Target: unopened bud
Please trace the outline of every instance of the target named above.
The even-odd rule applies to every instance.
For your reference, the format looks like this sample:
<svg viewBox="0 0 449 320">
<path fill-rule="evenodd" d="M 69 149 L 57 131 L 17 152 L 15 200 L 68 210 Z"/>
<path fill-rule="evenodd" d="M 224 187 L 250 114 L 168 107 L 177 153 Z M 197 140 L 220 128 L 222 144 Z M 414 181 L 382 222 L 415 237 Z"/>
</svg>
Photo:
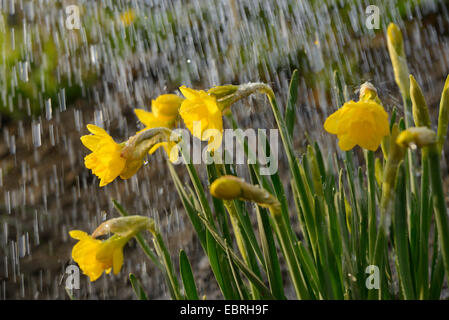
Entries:
<svg viewBox="0 0 449 320">
<path fill-rule="evenodd" d="M 217 179 L 212 183 L 210 189 L 211 193 L 214 197 L 226 200 L 231 200 L 242 197 L 244 192 L 243 190 L 243 186 L 245 183 L 243 180 L 234 176 L 228 175 Z"/>
<path fill-rule="evenodd" d="M 380 104 L 382 104 L 381 103 L 378 97 L 377 90 L 372 83 L 368 82 L 366 82 L 362 84 L 360 88 L 359 99 L 364 101 L 371 100 L 375 101 Z"/>
<path fill-rule="evenodd" d="M 150 218 L 144 216 L 134 215 L 135 216 L 130 216 L 115 218 L 106 221 L 99 225 L 96 230 L 92 233 L 92 237 L 96 238 L 96 237 L 110 233 L 116 234 L 123 237 L 137 234 L 137 233 L 146 229 L 151 230 L 154 226 L 154 220 Z"/>
<path fill-rule="evenodd" d="M 278 214 L 280 211 L 280 204 L 278 200 L 266 190 L 257 186 L 252 185 L 246 182 L 242 179 L 231 175 L 226 175 L 215 180 L 210 187 L 211 193 L 214 197 L 227 200 L 240 199 L 254 202 L 263 207 L 269 208 L 274 214 Z"/>
<path fill-rule="evenodd" d="M 123 179 L 128 179 L 136 173 L 143 164 L 143 159 L 154 146 L 162 142 L 169 142 L 171 138 L 172 132 L 169 128 L 161 127 L 159 128 L 152 128 L 143 130 L 131 137 L 125 142 L 120 155 L 122 158 L 126 159 L 125 169 L 121 172 L 120 177 Z"/>
<path fill-rule="evenodd" d="M 387 31 L 387 43 L 389 52 L 393 67 L 396 82 L 400 89 L 403 96 L 408 97 L 409 95 L 409 82 L 408 78 L 409 74 L 409 70 L 407 64 L 404 48 L 403 39 L 402 34 L 398 26 L 391 22 Z"/>
<path fill-rule="evenodd" d="M 397 144 L 403 147 L 407 147 L 414 148 L 418 147 L 420 148 L 431 145 L 436 143 L 437 139 L 436 140 L 436 135 L 434 131 L 426 127 L 413 127 L 408 129 L 401 132 L 398 136 L 396 140 Z"/>
<path fill-rule="evenodd" d="M 420 87 L 413 76 L 414 75 L 410 75 L 410 94 L 412 102 L 412 108 L 413 116 L 416 127 L 430 127 L 431 125 L 428 109 L 424 96 Z"/>
<path fill-rule="evenodd" d="M 208 90 L 208 94 L 215 97 L 217 102 L 218 106 L 222 112 L 227 112 L 231 105 L 236 102 L 242 99 L 247 97 L 252 94 L 257 92 L 266 94 L 271 98 L 275 96 L 270 86 L 264 83 L 248 83 L 236 86 L 238 85 L 231 85 L 217 86 L 212 88 Z"/>
<path fill-rule="evenodd" d="M 236 85 L 223 85 L 219 86 L 216 86 L 212 88 L 207 91 L 208 94 L 213 96 L 217 99 L 221 99 L 235 93 L 238 89 L 238 86 Z"/>
<path fill-rule="evenodd" d="M 449 76 L 448 76 L 445 83 L 441 97 L 440 104 L 438 123 L 438 129 L 437 133 L 438 147 L 440 154 L 441 152 L 447 135 L 447 131 L 449 123 Z"/>
</svg>

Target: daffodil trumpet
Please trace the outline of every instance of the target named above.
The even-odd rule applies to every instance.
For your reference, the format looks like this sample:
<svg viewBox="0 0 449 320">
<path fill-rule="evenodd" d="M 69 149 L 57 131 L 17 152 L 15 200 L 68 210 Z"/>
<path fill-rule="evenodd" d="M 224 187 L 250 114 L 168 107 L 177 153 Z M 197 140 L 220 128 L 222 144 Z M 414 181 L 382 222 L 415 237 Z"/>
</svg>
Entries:
<svg viewBox="0 0 449 320">
<path fill-rule="evenodd" d="M 175 127 L 179 118 L 179 109 L 184 99 L 177 95 L 173 94 L 162 94 L 152 101 L 151 112 L 140 109 L 134 109 L 134 111 L 139 120 L 145 125 L 146 129 L 151 128 L 161 127 L 165 127 L 171 129 Z"/>
</svg>

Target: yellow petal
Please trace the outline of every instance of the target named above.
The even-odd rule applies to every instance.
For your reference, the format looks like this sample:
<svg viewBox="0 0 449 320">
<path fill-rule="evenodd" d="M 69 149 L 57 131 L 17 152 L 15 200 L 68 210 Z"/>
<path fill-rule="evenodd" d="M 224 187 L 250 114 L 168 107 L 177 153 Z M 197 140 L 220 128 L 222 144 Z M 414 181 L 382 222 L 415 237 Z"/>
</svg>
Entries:
<svg viewBox="0 0 449 320">
<path fill-rule="evenodd" d="M 347 151 L 353 148 L 356 144 L 350 137 L 349 134 L 345 134 L 347 135 L 339 136 L 339 143 L 338 143 L 341 150 L 346 151 Z"/>
<path fill-rule="evenodd" d="M 155 144 L 151 149 L 150 148 L 149 154 L 153 154 L 158 148 L 163 147 L 166 153 L 169 157 L 169 160 L 173 163 L 177 161 L 179 157 L 179 150 L 176 143 L 171 141 L 169 142 L 163 142 Z"/>
<path fill-rule="evenodd" d="M 72 248 L 72 257 L 75 262 L 79 265 L 84 274 L 89 275 L 90 281 L 94 281 L 100 277 L 103 272 L 104 268 L 103 264 L 96 260 L 96 254 L 98 250 L 102 244 L 102 241 L 95 239 L 83 232 L 79 231 L 78 232 L 74 232 L 73 236 L 80 237 L 84 237 Z"/>
<path fill-rule="evenodd" d="M 142 109 L 134 109 L 134 111 L 139 120 L 147 127 L 149 128 L 153 128 L 156 127 L 157 121 L 157 120 L 153 113 L 146 111 Z"/>
<path fill-rule="evenodd" d="M 152 111 L 156 118 L 167 121 L 171 121 L 175 120 L 178 115 L 178 111 L 182 102 L 184 99 L 174 94 L 163 94 L 156 99 L 152 101 Z"/>
<path fill-rule="evenodd" d="M 86 233 L 86 232 L 78 230 L 73 230 L 69 232 L 69 235 L 73 238 L 79 240 L 83 239 L 90 236 Z"/>
<path fill-rule="evenodd" d="M 94 151 L 98 146 L 102 138 L 100 136 L 92 135 L 85 135 L 80 138 L 83 145 L 87 147 L 89 150 Z"/>
<path fill-rule="evenodd" d="M 97 135 L 104 137 L 106 136 L 109 137 L 109 135 L 104 129 L 92 124 L 88 124 L 87 127 L 87 128 L 92 134 Z"/>
<path fill-rule="evenodd" d="M 176 119 L 174 118 L 160 118 L 156 117 L 154 113 L 146 111 L 142 109 L 134 109 L 134 111 L 139 120 L 147 127 L 145 129 L 151 128 L 164 127 L 169 128 L 173 128 L 175 123 L 174 123 Z"/>
<path fill-rule="evenodd" d="M 186 98 L 187 99 L 194 99 L 198 97 L 199 95 L 198 91 L 187 87 L 185 86 L 181 86 L 179 89 L 181 92 Z"/>
<path fill-rule="evenodd" d="M 324 125 L 324 129 L 328 132 L 332 134 L 336 134 L 338 133 L 338 129 L 341 112 L 338 112 L 342 109 L 339 109 L 328 117 L 325 122 Z"/>
<path fill-rule="evenodd" d="M 113 259 L 113 272 L 116 276 L 119 273 L 123 265 L 124 258 L 123 253 L 123 249 L 121 248 L 114 250 Z"/>
</svg>

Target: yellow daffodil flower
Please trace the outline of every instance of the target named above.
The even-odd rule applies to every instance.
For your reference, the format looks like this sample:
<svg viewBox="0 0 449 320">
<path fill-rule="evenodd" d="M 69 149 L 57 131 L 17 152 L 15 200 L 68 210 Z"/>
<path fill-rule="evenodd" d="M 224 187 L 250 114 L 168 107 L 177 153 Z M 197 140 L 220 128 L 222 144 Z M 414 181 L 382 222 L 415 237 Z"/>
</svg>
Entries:
<svg viewBox="0 0 449 320">
<path fill-rule="evenodd" d="M 174 94 L 165 94 L 152 101 L 152 112 L 149 112 L 142 109 L 133 109 L 138 119 L 147 127 L 144 129 L 163 127 L 171 129 L 175 127 L 179 112 L 179 107 L 184 99 Z M 171 162 L 177 161 L 178 157 L 178 150 L 174 141 L 169 141 L 165 142 L 162 142 L 155 145 L 150 149 L 149 153 L 153 154 L 159 147 L 163 147 L 168 155 Z"/>
<path fill-rule="evenodd" d="M 112 269 L 114 274 L 118 274 L 120 271 L 123 264 L 123 246 L 129 241 L 130 237 L 122 237 L 115 235 L 104 241 L 96 239 L 84 232 L 79 230 L 70 231 L 70 236 L 75 239 L 79 240 L 72 250 L 72 258 L 79 266 L 85 275 L 89 276 L 91 282 L 95 281 L 102 275 L 105 270 L 108 275 Z"/>
<path fill-rule="evenodd" d="M 156 117 L 154 113 L 152 112 L 146 111 L 142 109 L 134 109 L 134 111 L 138 119 L 145 125 L 145 129 L 161 127 L 170 128 L 170 129 L 174 127 L 174 122 L 169 120 L 163 119 Z"/>
<path fill-rule="evenodd" d="M 105 130 L 94 125 L 90 124 L 86 126 L 93 135 L 86 135 L 81 137 L 82 143 L 93 152 L 85 157 L 85 166 L 93 172 L 100 180 L 100 187 L 107 185 L 119 176 L 123 179 L 127 179 L 134 175 L 140 168 L 143 164 L 143 159 L 148 152 L 152 153 L 159 147 L 164 145 L 160 143 L 154 143 L 152 139 L 163 131 L 159 129 L 146 129 L 139 132 L 134 136 L 128 139 L 128 141 L 121 143 L 116 143 Z M 166 148 L 172 147 L 171 145 Z"/>
<path fill-rule="evenodd" d="M 357 102 L 351 101 L 345 103 L 342 107 L 327 118 L 324 124 L 324 129 L 331 134 L 337 134 L 339 141 L 339 147 L 345 151 L 352 149 L 356 144 L 368 150 L 376 151 L 381 142 L 383 137 L 389 134 L 389 128 L 388 115 L 382 106 L 376 102 L 371 100 L 365 100 Z"/>
<path fill-rule="evenodd" d="M 111 182 L 120 175 L 125 168 L 126 160 L 121 154 L 124 144 L 119 144 L 114 141 L 105 130 L 92 124 L 88 124 L 87 128 L 93 135 L 86 135 L 81 137 L 82 143 L 93 152 L 85 157 L 85 166 L 93 172 L 100 180 L 100 187 L 104 186 Z"/>
<path fill-rule="evenodd" d="M 152 112 L 149 112 L 142 109 L 136 109 L 134 110 L 139 120 L 148 128 L 165 127 L 171 129 L 175 127 L 178 117 L 179 113 L 179 109 L 184 99 L 174 94 L 164 94 L 152 101 Z"/>
<path fill-rule="evenodd" d="M 202 90 L 196 90 L 182 86 L 179 89 L 186 98 L 182 103 L 180 109 L 180 114 L 186 126 L 194 136 L 202 140 L 209 140 L 208 150 L 213 150 L 218 149 L 221 144 L 223 129 L 222 111 L 217 104 L 216 97 L 208 94 Z"/>
<path fill-rule="evenodd" d="M 405 148 L 410 147 L 414 148 L 418 147 L 420 148 L 437 143 L 437 138 L 435 132 L 427 127 L 423 126 L 424 127 L 412 127 L 400 132 L 396 140 L 396 143 Z"/>
<path fill-rule="evenodd" d="M 175 94 L 164 94 L 159 96 L 154 100 L 152 100 L 152 111 L 155 117 L 162 120 L 163 119 L 169 121 L 175 121 L 178 117 L 179 113 L 179 109 L 184 99 Z"/>
<path fill-rule="evenodd" d="M 72 257 L 86 275 L 89 276 L 91 282 L 95 281 L 102 275 L 105 270 L 108 275 L 112 269 L 114 274 L 118 274 L 122 268 L 124 259 L 123 252 L 123 248 L 126 243 L 139 232 L 146 229 L 150 231 L 154 230 L 154 220 L 148 217 L 135 215 L 111 219 L 104 222 L 90 235 L 83 231 L 77 230 L 73 230 L 69 232 L 70 236 L 75 239 L 79 240 L 72 249 Z M 103 241 L 95 238 L 111 232 L 115 234 Z"/>
<path fill-rule="evenodd" d="M 131 9 L 126 11 L 120 15 L 120 19 L 123 23 L 126 27 L 127 26 L 131 25 L 134 21 L 136 17 L 135 11 Z"/>
</svg>

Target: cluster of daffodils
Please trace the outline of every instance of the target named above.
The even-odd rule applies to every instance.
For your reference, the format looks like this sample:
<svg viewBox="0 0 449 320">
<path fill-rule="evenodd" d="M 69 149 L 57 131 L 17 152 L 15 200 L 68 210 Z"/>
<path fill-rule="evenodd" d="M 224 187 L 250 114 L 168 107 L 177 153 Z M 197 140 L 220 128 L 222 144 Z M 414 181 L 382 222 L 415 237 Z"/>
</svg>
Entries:
<svg viewBox="0 0 449 320">
<path fill-rule="evenodd" d="M 94 125 L 88 123 L 87 128 L 92 135 L 86 135 L 81 137 L 82 143 L 93 152 L 85 157 L 85 166 L 93 172 L 100 180 L 100 188 L 110 183 L 119 176 L 123 179 L 127 179 L 134 175 L 141 167 L 145 157 L 148 153 L 153 154 L 158 148 L 163 147 L 172 162 L 176 161 L 178 157 L 178 150 L 176 147 L 176 141 L 171 140 L 171 129 L 176 127 L 179 117 L 179 110 L 185 99 L 173 94 L 165 94 L 152 101 L 152 113 L 141 109 L 134 109 L 135 113 L 138 118 L 145 127 L 127 140 L 121 143 L 116 143 L 105 130 Z"/>
<path fill-rule="evenodd" d="M 142 166 L 147 154 L 153 154 L 160 146 L 165 150 L 171 162 L 175 162 L 179 155 L 177 136 L 172 134 L 172 130 L 178 126 L 180 118 L 195 137 L 208 142 L 208 149 L 211 153 L 221 147 L 223 128 L 223 114 L 228 111 L 231 104 L 240 99 L 260 89 L 263 84 L 250 84 L 241 87 L 230 85 L 215 87 L 206 92 L 202 90 L 195 90 L 182 85 L 179 89 L 185 98 L 172 94 L 164 94 L 152 101 L 151 112 L 141 109 L 134 110 L 137 117 L 145 127 L 126 141 L 118 143 L 103 129 L 93 124 L 88 124 L 87 129 L 92 134 L 81 136 L 81 142 L 92 152 L 84 158 L 85 166 L 100 179 L 100 187 L 106 186 L 117 178 L 127 179 L 133 176 Z M 99 235 L 99 229 L 104 230 L 104 224 L 91 235 L 79 230 L 71 231 L 70 236 L 80 241 L 73 249 L 72 256 L 91 281 L 95 281 L 105 269 L 108 274 L 112 268 L 117 275 L 123 263 L 122 247 L 140 230 L 134 226 L 126 236 L 114 235 L 104 242 L 94 237 Z M 117 221 L 111 220 L 106 224 L 115 228 L 110 230 L 115 233 Z"/>
<path fill-rule="evenodd" d="M 185 99 L 175 94 L 164 94 L 152 101 L 151 113 L 140 108 L 133 111 L 145 128 L 123 143 L 116 143 L 105 130 L 92 124 L 86 125 L 91 134 L 82 136 L 81 141 L 92 153 L 85 157 L 85 166 L 100 179 L 100 186 L 102 187 L 110 183 L 119 176 L 123 179 L 127 179 L 134 175 L 142 165 L 146 154 L 152 154 L 160 147 L 164 148 L 171 162 L 175 162 L 179 155 L 177 136 L 172 134 L 172 130 L 178 126 L 180 118 L 193 136 L 208 142 L 208 150 L 212 152 L 220 148 L 222 142 L 223 126 L 223 114 L 229 111 L 231 104 L 242 98 L 263 88 L 265 85 L 257 83 L 239 86 L 228 85 L 211 88 L 208 92 L 196 90 L 183 86 L 179 88 Z"/>
<path fill-rule="evenodd" d="M 100 180 L 100 186 L 105 186 L 119 176 L 124 180 L 136 174 L 147 155 L 162 147 L 173 163 L 178 157 L 178 144 L 183 138 L 173 134 L 181 123 L 196 137 L 208 143 L 208 151 L 212 154 L 221 146 L 223 130 L 223 116 L 228 116 L 236 129 L 238 125 L 231 112 L 231 104 L 254 93 L 264 93 L 269 100 L 287 158 L 291 179 L 283 180 L 277 171 L 266 177 L 258 174 L 259 163 L 248 163 L 249 183 L 236 176 L 236 166 L 212 162 L 207 165 L 208 189 L 204 186 L 194 165 L 186 165 L 193 188 L 184 185 L 173 166 L 169 165 L 169 171 L 183 205 L 207 257 L 218 285 L 225 299 L 285 299 L 285 274 L 281 272 L 280 261 L 284 262 L 296 296 L 300 299 L 436 299 L 440 297 L 445 275 L 449 277 L 449 222 L 440 169 L 440 158 L 449 125 L 449 76 L 444 87 L 441 99 L 437 134 L 432 130 L 430 117 L 424 96 L 415 78 L 408 72 L 400 30 L 394 25 L 390 25 L 387 33 L 388 45 L 397 83 L 404 98 L 404 117 L 397 120 L 395 110 L 390 118 L 371 82 L 362 84 L 358 101 L 339 101 L 340 107 L 324 121 L 324 130 L 336 136 L 345 161 L 343 165 L 335 152 L 324 157 L 318 144 L 309 147 L 300 161 L 293 147 L 295 90 L 298 78 L 297 72 L 293 73 L 287 107 L 282 112 L 270 87 L 262 83 L 218 86 L 205 91 L 180 86 L 183 97 L 173 94 L 165 94 L 152 101 L 151 112 L 136 108 L 135 114 L 145 127 L 125 142 L 117 143 L 102 129 L 91 124 L 87 127 L 91 134 L 82 137 L 81 142 L 93 152 L 85 157 L 85 164 Z M 183 288 L 163 239 L 152 219 L 140 216 L 130 216 L 114 201 L 115 206 L 124 217 L 105 221 L 90 235 L 77 229 L 69 234 L 79 241 L 73 248 L 72 257 L 92 282 L 105 272 L 117 274 L 123 265 L 123 247 L 131 238 L 136 237 L 144 252 L 161 270 L 173 299 L 199 299 L 190 263 L 181 249 L 179 265 Z M 368 288 L 365 272 L 372 265 L 378 267 L 380 282 L 375 291 Z M 148 230 L 153 234 L 154 253 L 138 232 Z M 366 165 L 356 167 L 353 158 L 359 148 L 363 149 Z M 131 275 L 130 280 L 137 295 L 142 298 L 142 288 Z M 286 194 L 293 196 L 295 207 L 290 209 Z M 296 213 L 299 229 L 293 227 L 292 212 Z M 422 161 L 417 161 L 414 150 L 420 148 Z M 245 152 L 249 157 L 249 146 L 242 141 Z M 250 210 L 243 201 L 250 201 L 254 205 Z M 97 237 L 112 234 L 107 240 L 101 240 Z M 257 226 L 251 218 L 251 214 L 256 214 Z M 288 194 L 283 188 L 290 182 Z M 208 195 L 214 200 L 211 206 Z"/>
</svg>

